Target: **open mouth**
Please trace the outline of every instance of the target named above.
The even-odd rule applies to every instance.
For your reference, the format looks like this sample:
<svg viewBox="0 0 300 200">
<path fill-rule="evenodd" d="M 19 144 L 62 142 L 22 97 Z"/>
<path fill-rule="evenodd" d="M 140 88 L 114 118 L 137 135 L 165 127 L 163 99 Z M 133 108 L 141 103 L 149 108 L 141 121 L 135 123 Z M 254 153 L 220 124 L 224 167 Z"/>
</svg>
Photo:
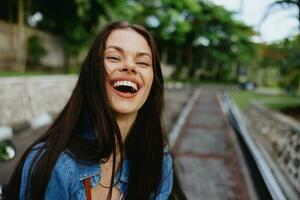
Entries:
<svg viewBox="0 0 300 200">
<path fill-rule="evenodd" d="M 112 83 L 112 87 L 118 91 L 123 93 L 127 93 L 134 94 L 139 91 L 139 86 L 135 83 L 131 81 L 127 81 L 121 80 L 123 81 L 116 81 Z"/>
</svg>

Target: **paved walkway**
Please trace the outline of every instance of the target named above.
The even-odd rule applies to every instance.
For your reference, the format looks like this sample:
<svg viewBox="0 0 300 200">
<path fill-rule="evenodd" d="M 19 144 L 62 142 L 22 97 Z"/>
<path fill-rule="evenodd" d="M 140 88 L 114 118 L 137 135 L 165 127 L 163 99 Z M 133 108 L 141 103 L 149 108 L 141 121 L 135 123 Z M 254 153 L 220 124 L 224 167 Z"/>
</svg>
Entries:
<svg viewBox="0 0 300 200">
<path fill-rule="evenodd" d="M 16 157 L 12 161 L 5 163 L 0 163 L 0 183 L 7 183 L 12 173 L 15 166 L 28 146 L 34 142 L 38 137 L 46 131 L 47 127 L 36 130 L 30 130 L 24 131 L 14 135 L 13 140 L 14 144 L 16 145 L 17 151 Z M 174 123 L 174 121 L 179 115 L 182 108 L 192 92 L 192 88 L 189 87 L 185 88 L 175 88 L 171 89 L 171 88 L 166 89 L 166 102 L 164 116 L 165 124 L 168 131 L 170 130 Z"/>
<path fill-rule="evenodd" d="M 183 188 L 187 194 L 189 200 L 218 200 L 235 199 L 248 200 L 251 193 L 248 189 L 247 184 L 244 180 L 239 157 L 235 146 L 236 140 L 232 131 L 222 111 L 216 96 L 218 91 L 214 88 L 201 88 L 202 93 L 191 110 L 174 147 L 175 151 L 175 156 L 178 162 L 179 172 L 180 177 L 183 183 Z M 10 175 L 15 164 L 27 146 L 37 137 L 46 130 L 42 129 L 34 132 L 30 131 L 18 135 L 14 140 L 18 150 L 16 158 L 12 161 L 8 163 L 0 163 L 0 182 L 5 183 Z M 168 119 L 173 119 L 175 108 L 182 108 L 183 99 L 179 101 L 179 96 L 187 98 L 185 92 L 183 96 L 182 92 L 170 90 L 166 95 L 168 103 L 166 107 L 166 112 L 173 112 L 166 115 Z M 176 102 L 173 100 L 175 99 L 177 103 L 170 107 L 170 101 Z"/>
<path fill-rule="evenodd" d="M 248 182 L 244 173 L 241 167 L 246 168 L 241 161 L 235 136 L 222 110 L 216 95 L 218 92 L 216 88 L 201 88 L 201 93 L 193 107 L 186 121 L 174 146 L 174 154 L 178 165 L 179 175 L 183 188 L 187 195 L 188 199 L 193 200 L 215 200 L 238 199 L 243 200 L 254 199 Z"/>
</svg>

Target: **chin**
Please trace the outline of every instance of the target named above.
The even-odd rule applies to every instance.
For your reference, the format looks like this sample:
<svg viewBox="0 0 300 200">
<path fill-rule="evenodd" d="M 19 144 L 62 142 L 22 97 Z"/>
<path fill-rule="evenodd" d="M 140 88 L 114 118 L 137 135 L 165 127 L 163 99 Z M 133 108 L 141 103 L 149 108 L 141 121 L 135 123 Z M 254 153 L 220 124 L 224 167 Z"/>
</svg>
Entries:
<svg viewBox="0 0 300 200">
<path fill-rule="evenodd" d="M 120 105 L 120 104 L 116 106 L 112 106 L 112 108 L 117 115 L 119 114 L 123 115 L 127 115 L 136 114 L 138 112 L 138 108 L 134 107 L 136 106 L 124 105 Z"/>
</svg>

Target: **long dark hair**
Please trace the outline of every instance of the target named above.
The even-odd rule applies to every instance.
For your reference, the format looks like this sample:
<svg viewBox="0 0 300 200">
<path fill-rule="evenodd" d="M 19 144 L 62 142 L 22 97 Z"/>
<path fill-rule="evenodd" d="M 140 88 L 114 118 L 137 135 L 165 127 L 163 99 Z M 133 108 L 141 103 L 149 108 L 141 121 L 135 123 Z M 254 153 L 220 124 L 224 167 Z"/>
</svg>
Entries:
<svg viewBox="0 0 300 200">
<path fill-rule="evenodd" d="M 103 162 L 107 161 L 110 155 L 113 155 L 113 173 L 115 170 L 116 164 L 116 149 L 120 150 L 121 155 L 125 154 L 130 164 L 129 180 L 126 195 L 126 199 L 148 199 L 152 192 L 156 193 L 159 189 L 162 178 L 163 150 L 167 142 L 166 136 L 162 122 L 162 117 L 164 94 L 164 89 L 163 80 L 158 52 L 152 37 L 143 27 L 136 25 L 131 25 L 126 22 L 115 22 L 106 26 L 103 30 L 96 38 L 82 66 L 77 83 L 68 102 L 49 129 L 25 151 L 10 180 L 5 195 L 8 199 L 18 199 L 19 197 L 22 173 L 22 169 L 25 161 L 34 146 L 41 143 L 44 143 L 34 158 L 30 167 L 26 189 L 26 199 L 44 199 L 47 186 L 53 169 L 60 154 L 64 151 L 69 152 L 77 161 L 87 161 L 87 163 Z M 117 29 L 131 29 L 142 35 L 146 40 L 151 48 L 153 59 L 153 70 L 154 76 L 152 86 L 148 97 L 146 101 L 139 111 L 123 146 L 121 135 L 113 112 L 109 104 L 105 86 L 106 74 L 103 59 L 106 41 L 111 32 Z M 78 134 L 79 131 L 86 127 L 90 128 L 94 132 L 96 140 L 88 140 Z M 172 194 L 174 198 L 177 188 Z M 113 175 L 110 183 L 113 185 Z M 111 196 L 111 189 L 110 187 L 109 197 Z M 120 159 L 122 164 L 123 158 Z"/>
</svg>

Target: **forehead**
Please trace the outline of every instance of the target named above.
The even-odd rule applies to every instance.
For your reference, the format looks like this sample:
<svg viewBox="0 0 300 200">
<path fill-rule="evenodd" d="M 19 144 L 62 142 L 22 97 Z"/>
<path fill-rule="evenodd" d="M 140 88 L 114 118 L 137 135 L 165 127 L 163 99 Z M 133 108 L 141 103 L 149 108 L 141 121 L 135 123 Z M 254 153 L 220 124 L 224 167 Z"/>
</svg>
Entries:
<svg viewBox="0 0 300 200">
<path fill-rule="evenodd" d="M 150 46 L 146 40 L 142 35 L 131 29 L 118 29 L 113 31 L 112 32 L 108 37 L 106 43 L 106 48 L 110 46 L 116 46 L 121 48 L 126 51 L 135 52 L 144 52 L 149 54 L 152 55 Z"/>
</svg>

